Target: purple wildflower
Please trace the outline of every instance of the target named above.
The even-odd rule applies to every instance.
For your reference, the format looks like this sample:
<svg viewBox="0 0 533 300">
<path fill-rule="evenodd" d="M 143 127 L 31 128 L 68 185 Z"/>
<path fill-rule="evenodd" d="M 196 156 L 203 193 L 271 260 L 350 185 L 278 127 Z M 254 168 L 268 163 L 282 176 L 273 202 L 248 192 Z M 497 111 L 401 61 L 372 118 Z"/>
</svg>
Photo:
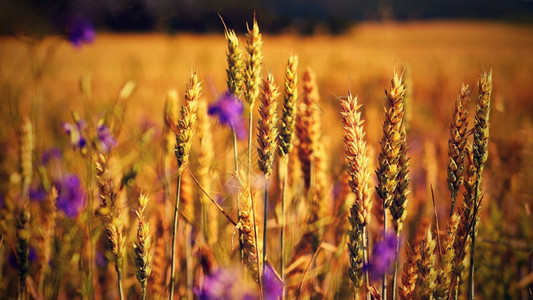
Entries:
<svg viewBox="0 0 533 300">
<path fill-rule="evenodd" d="M 265 300 L 274 300 L 281 299 L 283 291 L 283 287 L 284 285 L 282 280 L 271 265 L 267 261 L 264 273 L 263 280 L 265 295 Z"/>
<path fill-rule="evenodd" d="M 243 103 L 236 98 L 232 93 L 227 92 L 220 96 L 217 102 L 210 105 L 208 110 L 208 114 L 217 116 L 220 123 L 223 125 L 228 124 L 235 133 L 238 139 L 244 139 L 246 136 L 246 127 L 242 115 L 244 108 Z"/>
<path fill-rule="evenodd" d="M 217 299 L 226 300 L 224 299 L 254 300 L 258 299 L 257 295 L 245 284 L 240 276 L 240 270 L 232 268 L 220 268 L 214 271 L 208 276 L 206 276 L 201 288 L 195 288 L 195 293 L 198 299 L 205 300 L 213 300 Z"/>
<path fill-rule="evenodd" d="M 108 127 L 102 124 L 98 125 L 97 132 L 97 146 L 100 151 L 104 153 L 108 153 L 111 149 L 113 147 L 117 145 L 117 141 L 113 138 Z"/>
<path fill-rule="evenodd" d="M 377 242 L 372 252 L 372 255 L 369 262 L 365 267 L 369 272 L 372 280 L 378 280 L 387 272 L 388 272 L 395 259 L 397 242 L 398 241 L 395 233 L 388 233 L 385 237 L 385 239 Z"/>
<path fill-rule="evenodd" d="M 70 141 L 71 145 L 74 149 L 78 148 L 82 149 L 84 148 L 86 144 L 86 140 L 83 135 L 83 131 L 85 130 L 86 126 L 86 125 L 85 121 L 81 120 L 80 120 L 75 123 L 77 124 L 72 124 L 64 122 L 62 123 L 62 127 L 66 133 L 70 136 Z"/>
<path fill-rule="evenodd" d="M 83 18 L 77 17 L 72 17 L 69 21 L 66 28 L 67 34 L 68 39 L 75 48 L 80 48 L 84 43 L 88 44 L 93 42 L 96 36 L 96 33 L 94 29 L 93 24 L 89 21 Z"/>
<path fill-rule="evenodd" d="M 60 181 L 56 182 L 55 186 L 56 186 L 58 194 L 56 205 L 62 211 L 70 218 L 76 217 L 81 211 L 85 205 L 85 195 L 82 189 L 81 184 L 79 179 L 76 175 L 72 174 L 68 174 Z"/>
<path fill-rule="evenodd" d="M 45 151 L 44 151 L 41 157 L 41 164 L 44 165 L 48 164 L 49 161 L 53 159 L 58 159 L 62 157 L 62 154 L 60 149 L 56 147 L 53 147 L 49 149 Z"/>
<path fill-rule="evenodd" d="M 95 261 L 97 266 L 101 268 L 106 268 L 108 264 L 108 260 L 107 259 L 103 253 L 99 251 L 97 251 L 95 255 Z"/>
<path fill-rule="evenodd" d="M 43 201 L 46 197 L 47 193 L 46 192 L 42 186 L 37 186 L 39 187 L 34 187 L 30 188 L 29 193 L 30 200 L 35 201 L 39 201 L 37 202 Z"/>
</svg>

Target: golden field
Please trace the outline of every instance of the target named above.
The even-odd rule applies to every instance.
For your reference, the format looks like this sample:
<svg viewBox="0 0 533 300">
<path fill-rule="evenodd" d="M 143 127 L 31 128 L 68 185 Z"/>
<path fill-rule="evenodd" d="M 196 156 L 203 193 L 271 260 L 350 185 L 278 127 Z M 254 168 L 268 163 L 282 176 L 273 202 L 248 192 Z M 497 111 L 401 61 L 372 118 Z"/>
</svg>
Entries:
<svg viewBox="0 0 533 300">
<path fill-rule="evenodd" d="M 411 182 L 405 239 L 410 242 L 416 233 L 421 219 L 426 218 L 433 222 L 432 186 L 441 231 L 446 226 L 450 207 L 450 196 L 446 183 L 449 128 L 454 101 L 464 81 L 472 87 L 471 118 L 477 93 L 477 82 L 482 71 L 493 71 L 493 83 L 490 122 L 489 157 L 483 175 L 483 198 L 476 257 L 476 294 L 485 299 L 494 294 L 499 299 L 526 299 L 533 282 L 532 245 L 533 165 L 533 75 L 533 26 L 502 23 L 464 22 L 364 23 L 339 36 L 319 35 L 309 37 L 263 34 L 263 76 L 271 71 L 278 86 L 282 87 L 287 58 L 291 53 L 299 55 L 299 76 L 308 66 L 316 73 L 320 97 L 319 105 L 324 135 L 322 139 L 329 157 L 328 168 L 332 192 L 343 171 L 344 151 L 339 99 L 349 91 L 359 96 L 372 167 L 376 165 L 382 131 L 384 95 L 394 71 L 404 74 L 408 94 L 407 113 Z M 136 82 L 136 89 L 127 101 L 118 150 L 125 171 L 138 159 L 143 162 L 133 189 L 147 191 L 154 199 L 162 197 L 158 179 L 165 98 L 170 89 L 177 89 L 181 101 L 192 70 L 196 70 L 202 83 L 203 97 L 213 103 L 226 88 L 227 44 L 222 34 L 119 34 L 99 32 L 94 43 L 77 49 L 58 37 L 50 37 L 33 43 L 9 37 L 0 37 L 0 164 L 1 194 L 7 193 L 11 173 L 18 171 L 18 145 L 16 137 L 19 116 L 30 116 L 32 108 L 35 132 L 36 158 L 46 149 L 54 146 L 62 148 L 67 170 L 84 175 L 85 167 L 78 153 L 69 150 L 68 138 L 61 129 L 61 122 L 72 122 L 70 112 L 76 110 L 85 118 L 90 115 L 95 121 L 109 113 L 122 86 L 129 80 Z M 217 182 L 213 192 L 227 198 L 222 205 L 232 216 L 236 216 L 236 207 L 223 192 L 230 179 L 234 162 L 229 131 L 219 126 L 213 130 L 216 148 Z M 132 266 L 126 284 L 130 295 L 136 295 L 134 273 Z M 150 125 L 156 130 L 147 146 L 139 141 Z M 217 251 L 231 251 L 231 228 L 221 235 L 229 239 Z M 90 95 L 80 92 L 81 79 L 91 82 Z M 221 265 L 239 258 L 233 253 L 231 259 L 215 254 Z M 247 145 L 243 140 L 238 148 L 244 158 Z M 136 197 L 126 200 L 132 209 L 137 208 Z M 68 297 L 75 292 L 62 291 L 62 297 Z M 13 273 L 4 267 L 2 276 Z M 275 253 L 275 244 L 269 245 L 271 253 Z M 378 227 L 372 224 L 371 231 L 378 232 Z M 191 157 L 196 160 L 194 144 Z M 131 215 L 132 231 L 136 221 Z M 155 211 L 155 205 L 149 205 L 149 211 Z M 239 33 L 242 45 L 246 39 Z M 0 294 L 8 289 L 0 286 Z M 270 225 L 276 228 L 273 216 Z"/>
</svg>

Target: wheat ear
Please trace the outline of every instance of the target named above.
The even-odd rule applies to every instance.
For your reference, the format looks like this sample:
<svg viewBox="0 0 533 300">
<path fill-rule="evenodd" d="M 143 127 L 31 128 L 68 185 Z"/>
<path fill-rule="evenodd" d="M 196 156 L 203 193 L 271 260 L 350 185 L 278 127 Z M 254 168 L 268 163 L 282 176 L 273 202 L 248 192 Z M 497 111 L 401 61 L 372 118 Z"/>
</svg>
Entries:
<svg viewBox="0 0 533 300">
<path fill-rule="evenodd" d="M 449 288 L 452 281 L 453 276 L 455 276 L 454 270 L 455 250 L 454 245 L 458 226 L 460 219 L 459 215 L 455 212 L 449 219 L 445 234 L 445 239 L 443 245 L 443 251 L 441 258 L 440 266 L 438 270 L 437 277 L 436 281 L 437 283 L 434 294 L 434 299 L 448 299 L 449 292 Z"/>
<path fill-rule="evenodd" d="M 16 259 L 16 266 L 17 272 L 19 279 L 19 298 L 24 299 L 26 292 L 26 279 L 28 275 L 29 271 L 29 242 L 31 235 L 29 227 L 30 213 L 25 205 L 20 211 L 15 221 L 16 233 L 16 238 L 17 238 L 15 247 Z"/>
<path fill-rule="evenodd" d="M 243 246 L 243 261 L 250 271 L 253 278 L 259 283 L 259 262 L 257 254 L 258 252 L 256 233 L 253 224 L 255 221 L 252 215 L 252 198 L 253 196 L 252 191 L 243 178 L 245 177 L 242 173 L 240 177 L 241 187 L 241 193 L 238 200 L 239 202 L 238 222 L 237 227 L 239 234 L 239 238 L 242 242 Z"/>
<path fill-rule="evenodd" d="M 195 130 L 197 115 L 197 110 L 201 89 L 200 83 L 198 80 L 196 72 L 192 72 L 189 83 L 187 85 L 185 95 L 185 103 L 181 108 L 181 118 L 178 122 L 177 126 L 176 143 L 175 153 L 178 165 L 178 173 L 176 199 L 174 210 L 172 238 L 171 267 L 169 289 L 169 299 L 172 300 L 174 295 L 175 266 L 176 258 L 176 238 L 178 222 L 178 215 L 180 200 L 181 181 L 184 168 L 184 164 L 188 161 L 192 140 Z"/>
<path fill-rule="evenodd" d="M 450 128 L 450 136 L 448 142 L 448 154 L 447 179 L 448 187 L 451 193 L 452 201 L 450 213 L 450 216 L 453 216 L 457 193 L 464 180 L 463 174 L 465 159 L 465 148 L 467 140 L 468 120 L 467 122 L 468 112 L 468 105 L 470 100 L 471 90 L 468 85 L 463 83 L 461 90 L 455 101 Z"/>
<path fill-rule="evenodd" d="M 432 299 L 436 284 L 436 279 L 437 273 L 435 269 L 436 258 L 435 251 L 436 242 L 433 238 L 430 225 L 428 226 L 425 233 L 424 237 L 421 241 L 419 246 L 420 248 L 420 256 L 417 262 L 418 270 L 416 287 L 413 294 L 415 299 Z"/>
<path fill-rule="evenodd" d="M 371 199 L 373 191 L 371 174 L 368 168 L 369 159 L 367 155 L 367 148 L 364 140 L 365 134 L 363 127 L 364 122 L 361 118 L 360 105 L 357 98 L 348 93 L 346 97 L 341 100 L 341 114 L 344 131 L 344 139 L 346 158 L 348 167 L 347 172 L 349 175 L 349 184 L 353 193 L 355 194 L 355 200 L 350 209 L 349 222 L 351 226 L 349 233 L 350 240 L 348 245 L 350 257 L 350 266 L 349 273 L 354 285 L 356 296 L 363 282 L 363 264 L 368 256 L 365 240 L 366 225 L 370 223 L 372 203 Z"/>
<path fill-rule="evenodd" d="M 303 86 L 302 102 L 298 107 L 298 113 L 296 119 L 296 133 L 299 142 L 298 147 L 298 154 L 301 165 L 302 172 L 306 189 L 309 188 L 311 181 L 311 164 L 313 155 L 317 146 L 320 135 L 320 121 L 319 112 L 317 104 L 319 99 L 318 89 L 313 71 L 309 68 L 307 68 L 304 73 L 302 78 Z"/>
<path fill-rule="evenodd" d="M 227 59 L 228 67 L 226 71 L 227 75 L 227 86 L 229 91 L 238 99 L 242 98 L 243 89 L 242 91 L 243 79 L 244 81 L 243 73 L 244 65 L 242 59 L 242 51 L 239 44 L 239 40 L 234 31 L 230 29 L 226 29 L 225 33 L 225 37 L 227 41 L 228 46 L 227 55 Z"/>
<path fill-rule="evenodd" d="M 264 196 L 263 240 L 263 253 L 262 257 L 263 275 L 266 265 L 267 243 L 267 238 L 268 202 L 268 198 L 269 178 L 272 172 L 274 155 L 276 151 L 278 138 L 277 123 L 278 123 L 276 111 L 277 107 L 277 99 L 279 95 L 278 90 L 274 83 L 274 79 L 272 74 L 268 74 L 262 85 L 261 102 L 259 108 L 260 117 L 258 121 L 258 130 L 257 134 L 258 148 L 258 164 L 265 177 Z M 262 289 L 265 293 L 268 291 Z"/>
<path fill-rule="evenodd" d="M 147 195 L 141 194 L 138 200 L 138 209 L 134 212 L 138 219 L 137 240 L 133 247 L 135 251 L 135 263 L 137 271 L 136 275 L 137 279 L 141 285 L 142 295 L 142 300 L 146 299 L 146 289 L 147 281 L 151 273 L 152 245 L 152 239 L 150 231 L 150 227 L 148 223 L 145 219 L 144 212 L 148 203 L 149 199 Z"/>
<path fill-rule="evenodd" d="M 29 196 L 29 189 L 30 185 L 33 175 L 33 161 L 34 139 L 33 133 L 32 124 L 28 119 L 22 125 L 20 145 L 20 164 L 22 179 L 22 199 L 27 200 Z"/>
</svg>

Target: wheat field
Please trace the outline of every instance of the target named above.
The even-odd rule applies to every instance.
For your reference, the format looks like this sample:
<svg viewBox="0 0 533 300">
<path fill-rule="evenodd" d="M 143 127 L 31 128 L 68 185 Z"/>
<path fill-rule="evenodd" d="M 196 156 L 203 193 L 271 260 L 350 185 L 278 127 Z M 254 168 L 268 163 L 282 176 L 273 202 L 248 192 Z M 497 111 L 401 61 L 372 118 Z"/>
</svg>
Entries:
<svg viewBox="0 0 533 300">
<path fill-rule="evenodd" d="M 248 75 L 244 74 L 243 95 L 227 90 L 228 70 L 228 42 L 223 34 L 121 34 L 98 32 L 94 42 L 77 49 L 57 35 L 38 40 L 0 36 L 0 196 L 0 298 L 63 299 L 173 299 L 350 299 L 354 298 L 451 299 L 530 299 L 533 291 L 533 240 L 531 208 L 533 201 L 533 96 L 529 71 L 533 69 L 533 26 L 490 22 L 363 23 L 338 36 L 262 35 L 262 69 L 258 81 L 271 86 L 261 88 L 253 106 L 248 100 Z M 475 183 L 474 214 L 461 225 L 462 214 L 450 218 L 451 196 L 448 188 L 450 127 L 454 105 L 464 82 L 471 90 L 465 152 L 461 151 L 465 169 L 465 187 L 458 186 L 456 211 L 468 206 L 469 180 Z M 404 194 L 404 216 L 391 216 L 386 208 L 388 233 L 394 232 L 392 252 L 399 245 L 397 273 L 391 261 L 378 276 L 374 269 L 382 257 L 378 249 L 388 242 L 383 230 L 383 195 L 389 193 L 381 179 L 394 180 L 405 177 L 406 188 L 390 192 Z M 295 113 L 294 150 L 282 156 L 277 151 L 278 118 L 285 121 L 284 98 L 288 56 L 297 54 Z M 247 135 L 240 139 L 235 125 L 220 124 L 220 119 L 206 114 L 215 105 L 222 111 L 221 99 L 233 93 L 245 104 L 237 109 Z M 484 107 L 475 104 L 485 91 L 490 99 L 490 128 L 484 127 Z M 236 29 L 246 70 L 247 40 L 245 24 Z M 396 105 L 388 108 L 403 121 L 391 124 L 387 133 L 386 98 Z M 475 253 L 475 274 L 472 292 L 467 284 L 470 254 Z M 453 246 L 462 240 L 476 247 L 461 245 L 466 259 L 459 262 Z M 61 204 L 60 199 L 74 194 L 84 199 L 82 204 Z M 346 157 L 350 151 L 357 160 L 352 171 Z M 389 177 L 385 165 L 394 164 L 397 175 Z M 248 142 L 249 116 L 253 116 L 250 151 Z M 488 92 L 477 85 L 479 80 L 491 82 Z M 355 145 L 347 143 L 346 131 L 357 137 Z M 75 188 L 65 186 L 66 177 L 76 182 Z M 359 212 L 373 216 L 358 219 Z M 390 147 L 395 154 L 381 154 Z"/>
</svg>

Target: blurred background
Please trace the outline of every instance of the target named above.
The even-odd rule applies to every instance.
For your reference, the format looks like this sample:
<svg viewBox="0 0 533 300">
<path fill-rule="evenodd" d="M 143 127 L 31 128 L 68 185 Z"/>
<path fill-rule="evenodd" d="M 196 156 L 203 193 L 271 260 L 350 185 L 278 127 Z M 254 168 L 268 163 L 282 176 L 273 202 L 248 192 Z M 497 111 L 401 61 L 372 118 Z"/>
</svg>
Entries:
<svg viewBox="0 0 533 300">
<path fill-rule="evenodd" d="M 245 30 L 245 24 L 254 12 L 261 21 L 262 30 L 266 32 L 296 32 L 300 34 L 311 34 L 317 31 L 324 31 L 336 34 L 347 30 L 354 24 L 367 21 L 401 21 L 416 20 L 455 19 L 501 20 L 517 22 L 533 22 L 533 1 L 525 0 L 449 0 L 428 1 L 424 0 L 379 0 L 375 1 L 353 0 L 276 0 L 269 1 L 253 0 L 248 1 L 228 0 L 119 0 L 112 1 L 96 0 L 58 0 L 2 0 L 0 4 L 0 33 L 6 34 L 24 31 L 36 34 L 55 33 L 72 17 L 83 17 L 92 20 L 98 29 L 107 31 L 136 32 L 158 31 L 163 32 L 189 31 L 198 32 L 223 31 L 218 13 L 223 16 L 227 25 L 241 32 Z"/>
</svg>

